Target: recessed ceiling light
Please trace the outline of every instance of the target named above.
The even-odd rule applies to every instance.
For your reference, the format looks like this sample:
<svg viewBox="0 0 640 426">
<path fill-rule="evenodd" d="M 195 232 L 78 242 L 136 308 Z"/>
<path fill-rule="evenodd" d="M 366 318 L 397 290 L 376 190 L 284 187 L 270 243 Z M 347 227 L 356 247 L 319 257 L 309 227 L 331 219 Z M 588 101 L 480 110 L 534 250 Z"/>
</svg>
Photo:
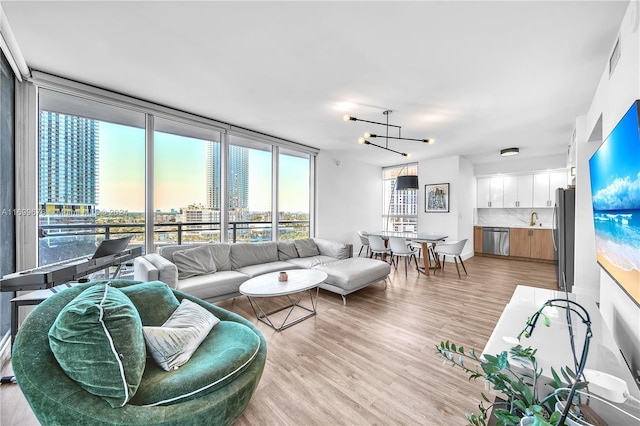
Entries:
<svg viewBox="0 0 640 426">
<path fill-rule="evenodd" d="M 504 157 L 511 156 L 513 156 L 519 154 L 519 148 L 514 148 L 516 147 L 512 148 L 509 148 L 503 149 L 500 151 L 500 155 Z"/>
</svg>

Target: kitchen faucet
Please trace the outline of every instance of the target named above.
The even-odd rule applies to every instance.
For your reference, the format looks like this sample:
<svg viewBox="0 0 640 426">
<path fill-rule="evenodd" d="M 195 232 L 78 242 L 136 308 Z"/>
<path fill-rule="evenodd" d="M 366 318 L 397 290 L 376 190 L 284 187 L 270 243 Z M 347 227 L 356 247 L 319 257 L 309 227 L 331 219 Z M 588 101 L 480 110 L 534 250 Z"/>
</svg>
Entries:
<svg viewBox="0 0 640 426">
<path fill-rule="evenodd" d="M 536 222 L 535 222 L 538 218 L 538 214 L 536 212 L 532 212 L 531 216 L 530 225 L 530 226 L 534 226 Z M 535 219 L 534 217 L 535 215 Z"/>
</svg>

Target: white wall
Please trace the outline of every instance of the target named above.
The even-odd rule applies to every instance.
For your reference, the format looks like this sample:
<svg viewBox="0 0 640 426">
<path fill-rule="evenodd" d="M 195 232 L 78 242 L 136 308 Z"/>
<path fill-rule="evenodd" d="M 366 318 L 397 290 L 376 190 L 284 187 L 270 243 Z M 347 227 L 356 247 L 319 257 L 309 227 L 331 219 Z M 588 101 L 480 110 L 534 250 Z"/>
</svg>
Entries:
<svg viewBox="0 0 640 426">
<path fill-rule="evenodd" d="M 449 241 L 468 239 L 468 243 L 464 247 L 462 255 L 463 259 L 473 256 L 473 206 L 475 202 L 475 179 L 472 165 L 464 158 L 456 156 L 433 160 L 427 160 L 419 162 L 419 183 L 421 188 L 419 194 L 419 205 L 418 222 L 419 232 L 423 233 L 446 234 Z M 425 213 L 425 184 L 449 183 L 450 199 L 449 197 L 450 209 L 448 213 Z"/>
<path fill-rule="evenodd" d="M 602 141 L 588 142 L 592 129 L 587 129 L 585 117 L 581 117 L 576 120 L 576 145 L 575 149 L 576 181 L 575 241 L 574 246 L 575 250 L 574 267 L 574 284 L 571 292 L 578 294 L 586 294 L 599 302 L 600 276 L 600 269 L 596 261 L 595 236 L 591 198 L 590 177 L 588 171 L 588 161 Z"/>
<path fill-rule="evenodd" d="M 370 231 L 380 230 L 382 221 L 382 173 L 380 167 L 366 164 L 351 159 L 343 158 L 338 151 L 323 150 L 318 154 L 317 165 L 316 237 L 354 244 L 354 256 L 361 246 L 357 232 L 361 230 Z"/>
<path fill-rule="evenodd" d="M 636 99 L 640 98 L 640 36 L 638 30 L 640 15 L 637 1 L 631 1 L 620 28 L 621 56 L 613 75 L 609 77 L 608 58 L 604 61 L 606 65 L 589 110 L 586 116 L 586 128 L 591 129 L 596 125 L 598 118 L 602 113 L 602 133 L 605 138 Z M 640 309 L 602 269 L 600 275 L 600 308 L 603 316 L 634 373 L 640 369 Z M 577 166 L 578 176 L 582 173 L 588 173 L 588 162 L 583 158 L 578 158 L 579 162 Z M 593 262 L 593 259 L 576 259 L 576 265 L 583 263 Z M 589 231 L 583 226 L 576 230 L 577 234 Z M 578 143 L 589 144 L 584 139 Z"/>
</svg>

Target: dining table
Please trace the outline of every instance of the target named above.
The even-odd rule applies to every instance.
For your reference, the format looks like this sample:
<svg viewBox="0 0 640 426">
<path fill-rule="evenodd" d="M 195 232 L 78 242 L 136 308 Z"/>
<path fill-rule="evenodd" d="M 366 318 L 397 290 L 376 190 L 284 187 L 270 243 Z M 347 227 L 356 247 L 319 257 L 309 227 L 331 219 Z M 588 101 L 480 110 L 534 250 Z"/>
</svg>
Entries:
<svg viewBox="0 0 640 426">
<path fill-rule="evenodd" d="M 400 231 L 375 231 L 373 232 L 367 232 L 366 235 L 376 235 L 381 237 L 387 243 L 389 237 L 401 237 L 408 241 L 420 243 L 424 254 L 423 259 L 423 266 L 418 266 L 418 271 L 423 273 L 428 276 L 430 275 L 430 269 L 440 269 L 441 267 L 439 256 L 435 253 L 434 249 L 437 243 L 443 241 L 448 237 L 447 235 L 431 233 L 404 232 Z M 434 261 L 432 266 L 430 258 Z"/>
</svg>

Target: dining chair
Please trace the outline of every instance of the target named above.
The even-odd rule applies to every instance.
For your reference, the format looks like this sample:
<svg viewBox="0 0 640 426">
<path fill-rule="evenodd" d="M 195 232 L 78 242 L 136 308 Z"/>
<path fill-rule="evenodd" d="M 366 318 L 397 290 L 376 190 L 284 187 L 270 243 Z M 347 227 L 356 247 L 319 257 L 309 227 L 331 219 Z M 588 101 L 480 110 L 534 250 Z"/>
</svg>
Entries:
<svg viewBox="0 0 640 426">
<path fill-rule="evenodd" d="M 407 277 L 408 264 L 410 263 L 412 256 L 416 263 L 416 268 L 418 265 L 414 250 L 407 246 L 405 239 L 401 237 L 389 237 L 389 247 L 391 251 L 392 262 L 393 264 L 395 260 L 395 269 L 398 269 L 398 257 L 404 257 L 405 269 L 405 277 Z"/>
<path fill-rule="evenodd" d="M 385 256 L 391 255 L 391 250 L 385 246 L 384 241 L 381 236 L 375 235 L 369 235 L 368 237 L 371 253 L 370 257 L 380 257 L 383 261 Z"/>
<path fill-rule="evenodd" d="M 358 231 L 358 234 L 362 245 L 359 252 L 358 257 L 360 257 L 362 250 L 366 247 L 365 257 L 369 257 L 370 247 L 368 236 L 368 234 L 364 231 Z"/>
<path fill-rule="evenodd" d="M 461 257 L 462 250 L 467 242 L 467 239 L 462 239 L 464 240 L 456 241 L 439 243 L 435 246 L 434 251 L 437 256 L 442 255 L 442 270 L 444 270 L 446 255 L 450 255 L 453 256 L 459 278 L 461 278 L 460 274 L 457 260 L 460 260 L 460 263 L 464 269 L 465 275 L 468 275 L 465 267 Z"/>
</svg>

